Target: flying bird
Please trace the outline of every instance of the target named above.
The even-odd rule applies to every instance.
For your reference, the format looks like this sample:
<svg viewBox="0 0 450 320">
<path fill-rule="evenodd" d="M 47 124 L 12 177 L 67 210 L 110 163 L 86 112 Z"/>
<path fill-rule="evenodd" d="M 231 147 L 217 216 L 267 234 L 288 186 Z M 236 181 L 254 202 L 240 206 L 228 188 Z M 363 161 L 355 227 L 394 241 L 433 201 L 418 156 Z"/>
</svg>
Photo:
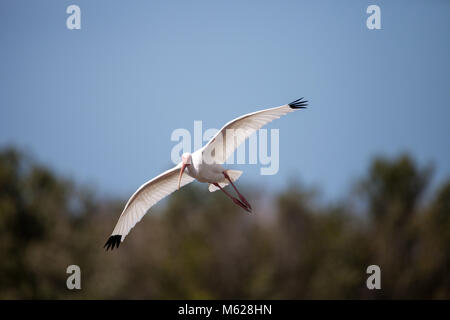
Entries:
<svg viewBox="0 0 450 320">
<path fill-rule="evenodd" d="M 242 171 L 225 169 L 222 165 L 245 139 L 271 121 L 298 109 L 306 108 L 308 102 L 301 98 L 288 104 L 251 113 L 241 116 L 225 124 L 222 128 L 206 145 L 192 153 L 183 153 L 181 162 L 176 166 L 166 171 L 142 185 L 131 197 L 126 204 L 111 235 L 104 246 L 106 250 L 118 248 L 130 231 L 142 218 L 151 207 L 170 194 L 195 180 L 204 183 L 208 183 L 210 192 L 220 190 L 236 204 L 248 212 L 252 212 L 252 207 L 245 197 L 239 192 L 234 183 L 241 175 Z M 230 184 L 237 194 L 237 198 L 223 188 Z"/>
</svg>

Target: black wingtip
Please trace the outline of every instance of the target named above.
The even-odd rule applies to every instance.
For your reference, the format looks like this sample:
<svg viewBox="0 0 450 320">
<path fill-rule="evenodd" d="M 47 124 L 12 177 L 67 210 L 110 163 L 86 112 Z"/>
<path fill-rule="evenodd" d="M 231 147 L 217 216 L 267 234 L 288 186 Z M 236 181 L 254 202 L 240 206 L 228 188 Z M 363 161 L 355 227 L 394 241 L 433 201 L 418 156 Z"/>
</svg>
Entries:
<svg viewBox="0 0 450 320">
<path fill-rule="evenodd" d="M 302 98 L 296 100 L 290 103 L 289 104 L 290 108 L 295 109 L 306 108 L 308 100 L 303 100 L 303 96 Z"/>
<path fill-rule="evenodd" d="M 105 242 L 104 249 L 105 247 L 107 252 L 111 247 L 111 251 L 112 249 L 113 251 L 114 247 L 118 248 L 121 242 L 121 235 L 113 235 L 111 236 L 110 236 L 106 243 Z"/>
</svg>

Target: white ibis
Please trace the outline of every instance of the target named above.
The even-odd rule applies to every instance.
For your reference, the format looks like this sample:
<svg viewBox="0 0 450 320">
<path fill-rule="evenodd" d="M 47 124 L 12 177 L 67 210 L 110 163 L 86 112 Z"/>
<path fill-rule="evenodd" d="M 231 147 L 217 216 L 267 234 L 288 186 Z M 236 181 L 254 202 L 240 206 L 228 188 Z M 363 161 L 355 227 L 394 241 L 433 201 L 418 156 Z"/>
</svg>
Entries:
<svg viewBox="0 0 450 320">
<path fill-rule="evenodd" d="M 192 153 L 183 153 L 181 162 L 173 168 L 166 171 L 142 185 L 131 197 L 126 204 L 112 233 L 105 245 L 106 249 L 118 247 L 132 229 L 141 219 L 149 209 L 159 201 L 181 187 L 195 180 L 209 184 L 209 191 L 221 190 L 237 205 L 250 213 L 252 209 L 250 204 L 238 190 L 233 182 L 240 177 L 242 171 L 224 169 L 222 165 L 241 143 L 253 133 L 271 121 L 297 109 L 306 108 L 308 102 L 301 98 L 291 103 L 278 107 L 263 110 L 241 116 L 229 122 L 203 147 Z M 230 183 L 238 196 L 236 198 L 223 188 Z"/>
</svg>

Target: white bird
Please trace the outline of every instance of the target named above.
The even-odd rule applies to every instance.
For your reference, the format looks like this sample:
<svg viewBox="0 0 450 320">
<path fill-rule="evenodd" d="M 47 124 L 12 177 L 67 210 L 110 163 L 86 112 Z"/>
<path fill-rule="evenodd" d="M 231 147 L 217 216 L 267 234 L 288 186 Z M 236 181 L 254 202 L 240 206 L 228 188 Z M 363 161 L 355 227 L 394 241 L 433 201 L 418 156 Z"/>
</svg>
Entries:
<svg viewBox="0 0 450 320">
<path fill-rule="evenodd" d="M 203 147 L 192 153 L 183 153 L 181 162 L 173 168 L 166 171 L 142 185 L 131 197 L 126 204 L 112 233 L 105 245 L 106 250 L 118 248 L 133 227 L 139 222 L 149 209 L 159 201 L 183 186 L 195 180 L 205 183 L 209 183 L 209 191 L 222 190 L 234 203 L 251 213 L 252 207 L 242 194 L 240 194 L 234 183 L 241 175 L 242 171 L 224 169 L 222 165 L 241 143 L 252 134 L 271 121 L 297 109 L 306 108 L 308 102 L 300 98 L 292 103 L 243 115 L 229 122 Z M 230 183 L 238 195 L 239 199 L 233 196 L 223 188 Z"/>
</svg>

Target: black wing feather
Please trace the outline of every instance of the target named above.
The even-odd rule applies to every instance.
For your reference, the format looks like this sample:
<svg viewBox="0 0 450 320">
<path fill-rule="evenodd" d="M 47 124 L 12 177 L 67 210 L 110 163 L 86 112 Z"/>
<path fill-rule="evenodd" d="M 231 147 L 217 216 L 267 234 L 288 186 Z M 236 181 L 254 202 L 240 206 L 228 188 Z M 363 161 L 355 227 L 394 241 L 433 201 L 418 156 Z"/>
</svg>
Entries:
<svg viewBox="0 0 450 320">
<path fill-rule="evenodd" d="M 105 247 L 107 251 L 111 248 L 112 251 L 114 248 L 114 247 L 118 248 L 121 242 L 121 235 L 113 235 L 111 236 L 110 236 L 106 243 L 105 242 L 104 249 Z"/>
<path fill-rule="evenodd" d="M 303 100 L 302 101 L 303 97 L 301 98 L 296 100 L 290 103 L 289 102 L 289 106 L 293 109 L 295 109 L 306 108 L 308 100 Z"/>
</svg>

